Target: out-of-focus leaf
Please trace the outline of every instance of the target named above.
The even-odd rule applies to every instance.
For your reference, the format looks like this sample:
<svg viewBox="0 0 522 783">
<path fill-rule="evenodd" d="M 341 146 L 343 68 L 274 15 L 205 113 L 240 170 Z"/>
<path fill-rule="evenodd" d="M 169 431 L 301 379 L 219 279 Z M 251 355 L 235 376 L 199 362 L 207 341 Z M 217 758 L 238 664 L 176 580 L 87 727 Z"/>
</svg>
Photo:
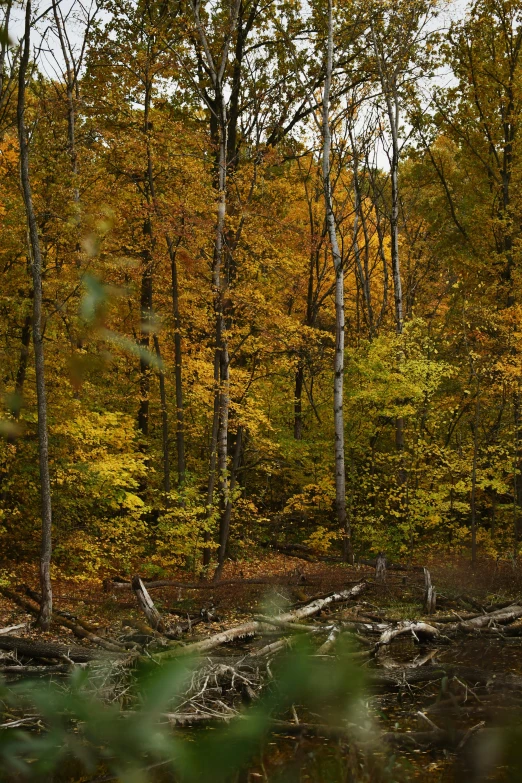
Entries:
<svg viewBox="0 0 522 783">
<path fill-rule="evenodd" d="M 80 304 L 80 312 L 81 316 L 86 322 L 90 322 L 94 321 L 100 310 L 106 303 L 108 296 L 107 288 L 99 279 L 92 275 L 86 274 L 83 279 L 83 284 L 85 291 Z"/>
<path fill-rule="evenodd" d="M 162 370 L 164 366 L 161 358 L 157 356 L 146 348 L 138 344 L 134 341 L 126 336 L 120 335 L 104 328 L 100 333 L 107 341 L 117 346 L 126 352 L 137 357 L 150 367 L 157 370 Z"/>
</svg>

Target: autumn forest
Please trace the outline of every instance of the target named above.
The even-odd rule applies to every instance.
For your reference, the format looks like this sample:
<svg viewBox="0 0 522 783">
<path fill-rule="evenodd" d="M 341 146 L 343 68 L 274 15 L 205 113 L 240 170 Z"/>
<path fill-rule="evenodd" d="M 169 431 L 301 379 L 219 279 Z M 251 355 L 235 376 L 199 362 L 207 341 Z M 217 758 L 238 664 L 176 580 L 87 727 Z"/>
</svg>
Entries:
<svg viewBox="0 0 522 783">
<path fill-rule="evenodd" d="M 353 562 L 382 553 L 408 564 L 436 554 L 516 562 L 522 535 L 522 138 L 522 3 L 518 0 L 483 0 L 449 5 L 433 0 L 309 0 L 201 2 L 197 0 L 52 0 L 50 7 L 4 3 L 0 64 L 0 558 L 8 575 L 18 562 L 40 563 L 43 628 L 50 623 L 52 576 L 125 578 L 137 568 L 149 579 L 184 570 L 194 578 L 219 579 L 227 563 L 268 551 L 299 551 Z"/>
</svg>

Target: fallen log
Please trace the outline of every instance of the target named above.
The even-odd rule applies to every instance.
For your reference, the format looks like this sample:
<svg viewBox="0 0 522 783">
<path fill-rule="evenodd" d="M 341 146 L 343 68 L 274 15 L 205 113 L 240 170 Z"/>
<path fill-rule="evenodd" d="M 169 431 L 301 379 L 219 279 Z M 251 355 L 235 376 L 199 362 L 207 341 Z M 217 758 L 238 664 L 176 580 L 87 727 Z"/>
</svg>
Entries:
<svg viewBox="0 0 522 783">
<path fill-rule="evenodd" d="M 276 616 L 257 615 L 253 618 L 264 624 L 272 625 L 285 631 L 293 631 L 297 633 L 308 633 L 312 630 L 320 630 L 320 627 L 312 627 L 308 625 L 288 622 L 284 622 L 280 618 Z"/>
<path fill-rule="evenodd" d="M 166 580 L 142 581 L 147 589 L 152 589 L 166 587 L 175 587 L 183 589 L 198 590 L 207 590 L 229 586 L 244 585 L 289 585 L 311 583 L 314 581 L 314 577 L 309 577 L 304 574 L 284 578 L 279 576 L 273 577 L 243 578 L 223 580 L 216 582 L 198 581 L 200 582 L 185 582 L 173 580 Z M 132 589 L 131 582 L 123 581 L 111 581 L 111 587 L 117 589 Z"/>
<path fill-rule="evenodd" d="M 437 625 L 442 624 L 454 623 L 476 618 L 476 617 L 483 616 L 483 613 L 471 612 L 467 612 L 460 613 L 453 610 L 451 614 L 442 615 L 433 617 L 432 622 Z"/>
<path fill-rule="evenodd" d="M 375 646 L 376 651 L 381 647 L 389 644 L 396 637 L 407 633 L 412 635 L 416 641 L 425 640 L 431 641 L 439 636 L 439 631 L 433 626 L 423 622 L 404 621 L 396 627 L 386 629 L 381 635 Z"/>
<path fill-rule="evenodd" d="M 479 615 L 473 618 L 446 625 L 445 632 L 449 634 L 461 632 L 473 632 L 490 626 L 499 625 L 507 625 L 522 617 L 522 606 L 512 605 L 511 606 L 491 612 L 492 613 Z"/>
<path fill-rule="evenodd" d="M 94 660 L 100 654 L 95 651 L 77 646 L 66 646 L 66 645 L 12 636 L 0 636 L 0 649 L 14 652 L 18 655 L 28 658 L 47 659 L 66 659 L 76 662 L 86 662 Z"/>
<path fill-rule="evenodd" d="M 67 628 L 72 631 L 77 638 L 85 639 L 111 652 L 124 652 L 126 648 L 115 641 L 108 640 L 89 630 L 87 624 L 79 621 L 68 613 L 55 608 L 53 609 L 53 620 L 56 624 Z M 12 600 L 38 616 L 40 596 L 29 588 L 25 586 L 25 591 L 35 602 L 34 606 L 17 593 L 4 589 L 3 592 Z"/>
<path fill-rule="evenodd" d="M 75 664 L 75 667 L 70 664 L 56 664 L 54 665 L 38 665 L 0 666 L 0 674 L 7 676 L 20 676 L 24 677 L 37 675 L 38 676 L 46 676 L 52 674 L 69 674 L 76 666 L 82 666 L 85 664 Z"/>
<path fill-rule="evenodd" d="M 318 655 L 328 655 L 335 645 L 339 636 L 340 632 L 340 628 L 338 626 L 334 626 L 330 632 L 327 638 L 323 644 L 319 647 L 316 653 Z"/>
<path fill-rule="evenodd" d="M 55 609 L 54 608 L 54 613 L 61 617 L 69 620 L 90 633 L 97 635 L 99 630 L 99 628 L 91 623 L 65 610 Z M 27 596 L 31 598 L 39 605 L 42 597 L 35 591 L 25 584 L 23 588 Z"/>
<path fill-rule="evenodd" d="M 266 628 L 266 624 L 254 620 L 214 635 L 206 639 L 186 645 L 176 647 L 172 649 L 158 654 L 157 658 L 177 657 L 183 655 L 198 655 L 206 653 L 215 648 L 233 641 L 253 636 L 261 630 Z M 314 601 L 296 610 L 278 615 L 277 619 L 281 622 L 292 622 L 312 617 L 333 604 L 345 601 L 358 597 L 367 587 L 366 582 L 360 582 L 351 588 Z"/>
<path fill-rule="evenodd" d="M 295 637 L 286 637 L 276 641 L 250 653 L 248 657 L 255 658 L 264 658 L 278 653 L 285 649 L 290 648 L 295 642 Z"/>
<path fill-rule="evenodd" d="M 14 631 L 25 629 L 26 629 L 28 624 L 26 623 L 23 623 L 19 624 L 6 627 L 0 629 L 0 635 L 3 635 L 10 634 Z"/>
</svg>

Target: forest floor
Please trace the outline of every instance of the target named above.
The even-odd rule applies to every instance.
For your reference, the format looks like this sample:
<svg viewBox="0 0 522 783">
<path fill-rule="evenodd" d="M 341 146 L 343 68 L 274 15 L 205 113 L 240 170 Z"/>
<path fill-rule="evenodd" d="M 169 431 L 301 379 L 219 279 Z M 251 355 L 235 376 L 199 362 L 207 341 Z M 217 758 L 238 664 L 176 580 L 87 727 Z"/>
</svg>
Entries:
<svg viewBox="0 0 522 783">
<path fill-rule="evenodd" d="M 423 613 L 424 578 L 421 568 L 388 571 L 384 585 L 374 580 L 375 569 L 369 566 L 348 566 L 339 563 L 311 562 L 280 554 L 263 554 L 254 561 L 228 562 L 222 577 L 223 584 L 192 587 L 167 586 L 149 590 L 160 613 L 180 621 L 189 616 L 211 613 L 206 623 L 195 626 L 183 641 L 204 638 L 248 621 L 256 615 L 285 611 L 365 579 L 369 588 L 355 605 L 343 609 L 342 618 L 350 622 L 379 621 L 396 624 L 406 620 L 431 622 Z M 510 701 L 508 713 L 505 696 L 493 695 L 489 682 L 478 688 L 453 676 L 455 688 L 435 680 L 405 687 L 370 696 L 371 709 L 383 731 L 419 732 L 431 727 L 465 731 L 480 725 L 496 727 L 507 720 L 519 724 L 521 700 Z M 522 618 L 512 623 L 513 635 L 510 639 L 476 633 L 454 639 L 450 645 L 428 646 L 415 644 L 412 637 L 401 636 L 373 661 L 364 661 L 362 665 L 391 673 L 410 667 L 423 655 L 430 664 L 486 669 L 494 680 L 511 674 L 522 678 Z M 427 564 L 437 591 L 438 609 L 433 621 L 451 612 L 457 620 L 489 605 L 522 603 L 522 570 L 483 561 L 473 572 L 467 561 L 446 559 L 443 563 L 433 560 Z M 88 623 L 103 638 L 121 641 L 139 628 L 144 619 L 130 586 L 99 580 L 82 581 L 61 577 L 54 580 L 54 607 Z M 439 747 L 424 747 L 402 748 L 390 767 L 389 754 L 374 754 L 368 781 L 423 780 L 427 781 L 502 780 L 496 775 L 478 778 L 475 772 L 464 773 L 462 754 Z M 282 736 L 267 744 L 263 757 L 251 769 L 249 780 L 270 779 L 291 761 L 298 780 L 322 780 L 322 773 L 313 772 L 320 760 L 340 744 L 327 738 Z M 45 634 L 33 627 L 34 616 L 0 594 L 0 628 L 25 625 L 12 633 L 28 639 L 94 647 L 92 642 L 76 639 L 70 629 L 55 625 Z M 5 570 L 12 575 L 11 588 L 24 583 L 37 591 L 37 569 L 13 564 Z M 233 646 L 234 655 L 243 655 L 252 648 L 251 640 Z M 190 582 L 186 573 L 168 574 L 173 581 Z M 325 618 L 336 617 L 326 610 Z"/>
</svg>

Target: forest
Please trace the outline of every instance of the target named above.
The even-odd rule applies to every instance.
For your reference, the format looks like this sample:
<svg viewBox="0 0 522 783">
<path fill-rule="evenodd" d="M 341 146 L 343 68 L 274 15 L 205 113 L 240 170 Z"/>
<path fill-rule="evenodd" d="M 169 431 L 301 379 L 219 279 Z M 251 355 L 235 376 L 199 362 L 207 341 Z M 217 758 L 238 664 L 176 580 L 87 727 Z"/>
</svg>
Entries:
<svg viewBox="0 0 522 783">
<path fill-rule="evenodd" d="M 239 715 L 238 699 L 256 705 L 272 677 L 269 660 L 280 661 L 283 696 L 262 696 L 273 727 L 325 738 L 342 748 L 348 728 L 326 710 L 321 728 L 295 711 L 309 697 L 290 684 L 292 667 L 320 683 L 345 681 L 341 663 L 349 662 L 351 682 L 359 682 L 358 660 L 370 677 L 362 689 L 402 690 L 379 658 L 397 635 L 421 646 L 422 667 L 400 648 L 402 683 L 436 682 L 453 703 L 462 698 L 452 688 L 470 687 L 481 722 L 440 726 L 418 702 L 404 713 L 425 715 L 414 741 L 423 752 L 438 750 L 430 780 L 448 780 L 445 767 L 468 780 L 519 779 L 482 776 L 459 757 L 491 727 L 476 703 L 497 715 L 498 686 L 517 693 L 506 731 L 521 730 L 522 672 L 514 646 L 522 628 L 522 0 L 48 0 L 1 0 L 0 10 L 0 609 L 1 718 L 1 750 L 15 781 L 31 776 L 30 755 L 47 759 L 36 780 L 51 780 L 45 719 L 10 712 L 11 686 L 25 688 L 36 671 L 38 712 L 43 690 L 90 666 L 94 649 L 111 656 L 111 693 L 95 686 L 96 707 L 73 687 L 50 715 L 96 713 L 110 735 L 106 700 L 128 711 L 125 668 L 142 667 L 159 643 L 162 657 L 187 658 L 246 639 L 251 669 L 226 658 L 194 673 L 183 710 L 170 708 L 170 727 L 232 717 L 212 700 L 209 681 L 230 695 L 229 711 Z M 383 750 L 379 770 L 359 746 L 344 777 L 309 770 L 295 780 L 401 781 L 409 778 Z M 127 772 L 96 755 L 91 780 L 145 781 L 161 753 L 136 717 L 135 735 L 148 735 Z M 275 780 L 258 751 L 256 766 L 228 768 L 220 755 L 223 780 Z M 167 780 L 212 780 L 179 750 L 185 760 Z M 235 755 L 253 724 L 246 719 L 223 735 Z M 414 753 L 394 724 L 383 743 Z M 318 654 L 295 640 L 323 635 Z M 461 645 L 440 664 L 437 649 Z M 490 768 L 503 770 L 496 748 Z M 314 673 L 315 658 L 332 667 Z M 114 759 L 124 739 L 113 735 Z M 360 696 L 349 686 L 352 712 Z"/>
</svg>

